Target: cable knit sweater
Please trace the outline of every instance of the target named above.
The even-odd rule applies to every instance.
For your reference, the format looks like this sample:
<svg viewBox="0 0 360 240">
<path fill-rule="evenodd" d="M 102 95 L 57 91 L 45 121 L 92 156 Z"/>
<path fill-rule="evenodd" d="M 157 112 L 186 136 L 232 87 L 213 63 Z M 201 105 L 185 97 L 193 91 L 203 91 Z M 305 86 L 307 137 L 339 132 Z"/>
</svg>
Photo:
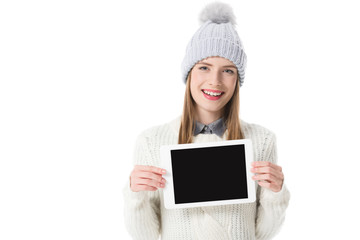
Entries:
<svg viewBox="0 0 360 240">
<path fill-rule="evenodd" d="M 123 189 L 124 199 L 124 211 L 126 228 L 132 237 L 137 240 L 157 240 L 161 236 L 161 240 L 231 240 L 270 239 L 277 233 L 285 217 L 285 211 L 288 205 L 290 194 L 284 184 L 282 190 L 276 193 L 256 185 L 257 200 L 253 203 L 179 209 L 164 209 L 162 189 L 153 192 L 149 191 L 132 192 L 128 181 Z M 179 117 L 169 123 L 145 130 L 137 139 L 134 155 L 133 165 L 150 165 L 160 167 L 160 154 L 159 150 L 161 145 L 177 144 L 181 118 Z M 259 125 L 247 123 L 241 120 L 241 127 L 246 138 L 252 139 L 255 161 L 268 161 L 276 163 L 277 159 L 275 136 L 271 131 Z M 221 138 L 214 134 L 200 134 L 192 138 L 194 142 L 210 142 L 226 140 L 228 134 L 227 129 Z"/>
</svg>

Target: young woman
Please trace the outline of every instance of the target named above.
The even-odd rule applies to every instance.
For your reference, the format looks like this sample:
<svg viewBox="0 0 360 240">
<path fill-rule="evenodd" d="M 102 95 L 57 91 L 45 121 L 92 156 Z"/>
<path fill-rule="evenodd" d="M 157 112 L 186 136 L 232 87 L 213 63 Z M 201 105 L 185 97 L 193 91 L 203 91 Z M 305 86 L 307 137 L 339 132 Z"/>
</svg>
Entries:
<svg viewBox="0 0 360 240">
<path fill-rule="evenodd" d="M 182 115 L 167 124 L 145 130 L 137 139 L 134 160 L 134 168 L 124 189 L 125 219 L 126 226 L 133 239 L 158 239 L 160 235 L 162 240 L 185 240 L 198 239 L 202 240 L 243 239 L 269 239 L 275 235 L 283 222 L 290 195 L 284 183 L 284 177 L 281 167 L 276 164 L 277 158 L 275 137 L 273 133 L 260 125 L 248 123 L 239 118 L 239 90 L 244 80 L 244 71 L 246 63 L 246 56 L 237 33 L 234 28 L 235 20 L 232 10 L 228 5 L 220 3 L 212 3 L 205 7 L 200 16 L 203 23 L 199 30 L 194 35 L 186 49 L 186 54 L 182 65 L 183 73 L 183 78 L 186 84 L 184 106 Z M 256 182 L 257 201 L 249 204 L 235 204 L 219 206 L 168 210 L 164 208 L 162 190 L 166 184 L 165 180 L 162 176 L 167 170 L 159 168 L 160 162 L 159 150 L 161 145 L 231 140 L 245 138 L 252 139 L 255 159 L 253 163 L 252 173 L 256 173 L 253 178 Z"/>
</svg>

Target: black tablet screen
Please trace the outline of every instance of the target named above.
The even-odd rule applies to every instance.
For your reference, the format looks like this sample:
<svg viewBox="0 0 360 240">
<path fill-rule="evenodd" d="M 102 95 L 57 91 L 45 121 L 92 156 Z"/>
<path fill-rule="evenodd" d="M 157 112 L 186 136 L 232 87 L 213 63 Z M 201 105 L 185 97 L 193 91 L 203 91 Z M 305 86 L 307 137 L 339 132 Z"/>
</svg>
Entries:
<svg viewBox="0 0 360 240">
<path fill-rule="evenodd" d="M 247 183 L 245 153 L 244 144 L 239 145 L 231 145 L 212 147 L 185 149 L 171 150 L 171 155 L 175 201 L 176 204 L 210 201 L 214 201 L 238 199 L 248 198 Z"/>
</svg>

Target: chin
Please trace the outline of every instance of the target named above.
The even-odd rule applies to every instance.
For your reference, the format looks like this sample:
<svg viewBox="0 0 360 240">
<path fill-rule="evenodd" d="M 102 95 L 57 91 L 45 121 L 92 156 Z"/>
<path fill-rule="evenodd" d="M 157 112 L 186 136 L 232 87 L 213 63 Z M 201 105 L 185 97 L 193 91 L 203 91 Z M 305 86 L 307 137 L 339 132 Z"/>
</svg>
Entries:
<svg viewBox="0 0 360 240">
<path fill-rule="evenodd" d="M 202 108 L 208 112 L 216 113 L 222 110 L 224 108 L 222 107 L 207 106 L 203 106 L 205 107 L 200 107 Z"/>
</svg>

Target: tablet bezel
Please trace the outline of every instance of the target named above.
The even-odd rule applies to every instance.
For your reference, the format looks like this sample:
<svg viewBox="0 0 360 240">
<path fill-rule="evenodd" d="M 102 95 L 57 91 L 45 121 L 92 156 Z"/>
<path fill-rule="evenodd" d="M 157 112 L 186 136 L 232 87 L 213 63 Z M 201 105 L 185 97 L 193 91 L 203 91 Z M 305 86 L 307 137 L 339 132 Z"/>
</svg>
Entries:
<svg viewBox="0 0 360 240">
<path fill-rule="evenodd" d="M 161 167 L 162 168 L 166 169 L 166 174 L 162 175 L 166 182 L 165 187 L 162 189 L 164 201 L 164 205 L 166 209 L 187 208 L 209 206 L 225 205 L 230 204 L 250 203 L 256 201 L 256 191 L 255 182 L 252 178 L 253 174 L 250 170 L 253 159 L 253 148 L 252 143 L 250 139 L 242 139 L 238 140 L 229 140 L 216 142 L 196 143 L 185 144 L 167 145 L 163 145 L 160 147 Z M 191 203 L 187 203 L 175 204 L 174 193 L 174 188 L 172 174 L 171 154 L 171 150 L 200 148 L 215 147 L 227 146 L 230 145 L 244 145 L 245 153 L 245 159 L 247 178 L 247 184 L 248 196 L 247 198 L 227 200 L 208 201 Z"/>
</svg>

